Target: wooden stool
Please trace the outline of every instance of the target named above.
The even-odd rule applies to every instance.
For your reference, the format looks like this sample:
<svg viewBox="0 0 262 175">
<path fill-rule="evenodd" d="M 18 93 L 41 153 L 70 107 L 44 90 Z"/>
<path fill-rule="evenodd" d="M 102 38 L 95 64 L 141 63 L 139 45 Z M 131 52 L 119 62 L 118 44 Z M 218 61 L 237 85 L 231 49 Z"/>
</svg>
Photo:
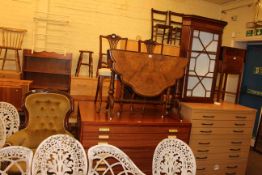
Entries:
<svg viewBox="0 0 262 175">
<path fill-rule="evenodd" d="M 78 61 L 76 70 L 75 74 L 76 78 L 79 74 L 81 66 L 84 65 L 89 67 L 89 77 L 93 77 L 93 60 L 92 56 L 93 52 L 91 51 L 83 50 L 79 50 L 80 53 Z M 89 59 L 88 63 L 83 63 L 83 54 L 86 53 L 88 54 L 88 61 Z"/>
<path fill-rule="evenodd" d="M 2 27 L 0 29 L 2 32 L 2 42 L 0 46 L 0 56 L 3 48 L 5 50 L 3 58 L 0 58 L 0 60 L 3 60 L 2 65 L 2 71 L 4 68 L 5 62 L 8 61 L 16 61 L 16 69 L 19 73 L 21 70 L 19 54 L 19 50 L 22 50 L 21 46 L 22 46 L 24 35 L 26 32 L 26 30 L 22 29 L 18 29 Z M 13 59 L 7 58 L 7 51 L 10 50 L 14 50 L 15 52 L 15 58 Z"/>
</svg>

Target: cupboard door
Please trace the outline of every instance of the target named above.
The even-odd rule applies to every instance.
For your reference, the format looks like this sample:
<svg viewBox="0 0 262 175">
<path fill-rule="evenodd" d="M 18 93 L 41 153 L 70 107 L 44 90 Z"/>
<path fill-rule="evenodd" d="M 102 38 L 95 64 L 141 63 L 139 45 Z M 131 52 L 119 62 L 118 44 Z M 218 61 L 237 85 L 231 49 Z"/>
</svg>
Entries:
<svg viewBox="0 0 262 175">
<path fill-rule="evenodd" d="M 183 88 L 183 93 L 182 97 L 184 101 L 207 102 L 212 102 L 214 95 L 216 76 L 216 63 L 218 59 L 221 42 L 221 36 L 224 28 L 227 23 L 223 21 L 216 20 L 192 15 L 184 15 L 183 18 L 182 35 L 180 51 L 182 57 L 187 57 L 190 61 L 188 65 L 185 77 Z"/>
<path fill-rule="evenodd" d="M 17 86 L 0 86 L 0 101 L 3 101 L 13 104 L 18 110 L 21 109 L 22 103 L 23 95 L 22 91 L 23 92 L 21 87 Z"/>
</svg>

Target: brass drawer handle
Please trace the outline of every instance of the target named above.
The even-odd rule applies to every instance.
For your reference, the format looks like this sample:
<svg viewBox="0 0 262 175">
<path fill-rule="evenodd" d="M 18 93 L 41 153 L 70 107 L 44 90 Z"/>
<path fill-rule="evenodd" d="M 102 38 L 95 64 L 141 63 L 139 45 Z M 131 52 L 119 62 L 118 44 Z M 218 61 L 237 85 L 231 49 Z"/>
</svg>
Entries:
<svg viewBox="0 0 262 175">
<path fill-rule="evenodd" d="M 237 155 L 229 155 L 229 158 L 239 158 L 241 156 Z"/>
<path fill-rule="evenodd" d="M 99 132 L 109 132 L 110 130 L 110 128 L 99 128 Z"/>
<path fill-rule="evenodd" d="M 202 130 L 199 132 L 204 133 L 212 133 L 212 130 L 204 131 Z"/>
<path fill-rule="evenodd" d="M 211 123 L 202 123 L 203 126 L 213 126 L 215 124 Z"/>
<path fill-rule="evenodd" d="M 248 117 L 244 116 L 234 116 L 238 119 L 246 119 Z"/>
<path fill-rule="evenodd" d="M 201 116 L 204 118 L 215 118 L 215 116 L 211 115 L 210 116 L 206 115 Z"/>
<path fill-rule="evenodd" d="M 231 151 L 240 151 L 242 149 L 239 148 L 237 149 L 228 149 Z"/>
<path fill-rule="evenodd" d="M 197 168 L 197 171 L 201 171 L 206 170 L 206 168 Z"/>
<path fill-rule="evenodd" d="M 236 175 L 236 173 L 234 172 L 229 172 L 231 173 L 227 172 L 226 171 L 225 175 Z"/>
<path fill-rule="evenodd" d="M 169 135 L 168 137 L 169 139 L 173 139 L 178 138 L 174 135 Z"/>
<path fill-rule="evenodd" d="M 209 145 L 211 143 L 209 142 L 200 142 L 197 144 L 204 145 Z"/>
<path fill-rule="evenodd" d="M 103 144 L 108 144 L 108 142 L 99 141 L 98 144 L 98 145 Z"/>
<path fill-rule="evenodd" d="M 197 152 L 209 152 L 209 150 L 197 150 Z"/>
<path fill-rule="evenodd" d="M 243 130 L 233 130 L 234 133 L 243 133 L 245 131 Z"/>
<path fill-rule="evenodd" d="M 196 157 L 196 159 L 207 159 L 209 157 L 205 156 L 203 157 Z"/>
<path fill-rule="evenodd" d="M 228 166 L 225 168 L 231 169 L 235 169 L 239 166 L 236 165 L 234 166 Z"/>
<path fill-rule="evenodd" d="M 109 139 L 109 135 L 99 135 L 98 138 L 101 139 Z"/>
<path fill-rule="evenodd" d="M 178 133 L 178 130 L 176 129 L 169 129 L 169 133 Z"/>
<path fill-rule="evenodd" d="M 235 126 L 245 126 L 247 124 L 243 123 L 235 123 Z"/>
<path fill-rule="evenodd" d="M 235 144 L 242 144 L 242 142 L 240 141 L 233 141 L 230 143 Z"/>
</svg>

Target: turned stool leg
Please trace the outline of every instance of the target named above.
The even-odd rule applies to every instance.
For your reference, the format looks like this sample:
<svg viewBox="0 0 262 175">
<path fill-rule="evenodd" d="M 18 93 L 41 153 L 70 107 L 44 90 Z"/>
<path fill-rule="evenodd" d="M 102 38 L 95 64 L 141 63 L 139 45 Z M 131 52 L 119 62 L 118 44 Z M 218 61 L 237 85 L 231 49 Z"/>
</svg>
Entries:
<svg viewBox="0 0 262 175">
<path fill-rule="evenodd" d="M 4 67 L 6 59 L 7 53 L 7 49 L 5 49 L 4 57 L 3 58 L 2 69 L 3 71 Z"/>
<path fill-rule="evenodd" d="M 83 52 L 80 51 L 80 55 L 79 56 L 76 70 L 75 75 L 77 77 L 79 75 L 80 69 L 82 62 L 83 56 Z"/>
<path fill-rule="evenodd" d="M 78 60 L 77 66 L 75 74 L 76 78 L 78 76 L 80 71 L 80 67 L 83 65 L 88 66 L 89 72 L 88 70 L 89 77 L 91 76 L 92 78 L 93 74 L 93 60 L 92 56 L 93 52 L 91 51 L 83 50 L 78 51 L 80 52 L 80 54 Z M 88 58 L 88 61 L 90 62 L 86 63 L 83 63 L 84 52 L 85 53 L 89 54 L 88 55 L 89 60 Z"/>
</svg>

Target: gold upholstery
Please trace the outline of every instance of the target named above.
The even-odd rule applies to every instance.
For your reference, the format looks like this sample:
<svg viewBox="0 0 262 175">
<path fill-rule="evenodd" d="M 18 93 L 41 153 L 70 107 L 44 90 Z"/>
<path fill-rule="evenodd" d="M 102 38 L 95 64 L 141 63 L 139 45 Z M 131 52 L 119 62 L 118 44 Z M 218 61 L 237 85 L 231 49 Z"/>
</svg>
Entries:
<svg viewBox="0 0 262 175">
<path fill-rule="evenodd" d="M 23 129 L 15 133 L 15 134 L 8 138 L 6 142 L 12 145 L 17 145 L 24 146 L 28 147 L 32 149 L 36 149 L 39 144 L 46 138 L 52 135 L 57 134 L 66 134 L 71 135 L 66 129 L 68 125 L 68 118 L 72 110 L 72 100 L 69 95 L 61 92 L 55 91 L 50 91 L 46 92 L 46 91 L 39 90 L 37 91 L 32 91 L 27 94 L 25 98 L 25 109 L 27 121 L 27 126 Z"/>
</svg>

